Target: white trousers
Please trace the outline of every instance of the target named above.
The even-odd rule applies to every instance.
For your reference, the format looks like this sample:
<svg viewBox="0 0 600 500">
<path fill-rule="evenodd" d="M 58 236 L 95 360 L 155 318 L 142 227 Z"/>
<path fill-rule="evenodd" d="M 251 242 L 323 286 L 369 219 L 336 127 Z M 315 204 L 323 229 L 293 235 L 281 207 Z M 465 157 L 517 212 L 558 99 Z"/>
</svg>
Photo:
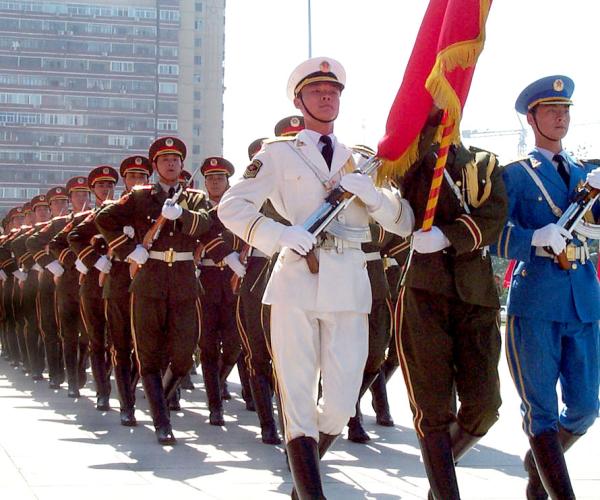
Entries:
<svg viewBox="0 0 600 500">
<path fill-rule="evenodd" d="M 368 314 L 352 312 L 313 312 L 282 304 L 272 304 L 271 309 L 271 334 L 272 354 L 278 386 L 282 402 L 286 442 L 301 436 L 313 437 L 318 443 L 319 432 L 336 435 L 341 433 L 349 418 L 355 415 L 355 407 L 363 376 L 363 372 L 368 352 Z M 318 407 L 316 403 L 319 373 L 322 377 L 322 398 Z"/>
</svg>

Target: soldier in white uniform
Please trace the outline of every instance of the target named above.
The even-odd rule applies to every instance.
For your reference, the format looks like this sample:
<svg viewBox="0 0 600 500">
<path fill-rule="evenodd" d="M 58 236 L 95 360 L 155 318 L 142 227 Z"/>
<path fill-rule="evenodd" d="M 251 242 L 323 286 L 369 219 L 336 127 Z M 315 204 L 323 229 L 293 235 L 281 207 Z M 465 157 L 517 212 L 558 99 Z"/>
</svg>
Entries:
<svg viewBox="0 0 600 500">
<path fill-rule="evenodd" d="M 271 305 L 271 335 L 273 360 L 282 401 L 288 458 L 298 498 L 323 498 L 319 469 L 319 458 L 333 442 L 354 412 L 368 350 L 368 314 L 371 309 L 371 290 L 361 243 L 370 239 L 368 224 L 369 215 L 391 232 L 406 236 L 413 230 L 414 216 L 408 203 L 390 189 L 376 188 L 368 176 L 353 172 L 356 168 L 349 149 L 338 141 L 333 133 L 333 126 L 339 110 L 340 96 L 345 84 L 345 72 L 341 64 L 331 58 L 319 57 L 303 62 L 292 72 L 288 84 L 288 95 L 304 117 L 306 129 L 294 137 L 282 137 L 267 141 L 244 173 L 244 179 L 225 193 L 217 211 L 223 224 L 250 244 L 268 255 L 281 251 L 263 298 L 263 303 Z M 337 235 L 327 233 L 317 239 L 302 227 L 306 219 L 321 205 L 329 190 L 338 185 L 359 197 L 338 218 Z M 293 226 L 286 226 L 263 215 L 258 211 L 267 198 L 275 208 Z M 303 256 L 314 247 L 319 263 L 319 273 L 311 273 Z M 323 396 L 319 406 L 315 405 L 319 373 L 322 377 Z"/>
</svg>

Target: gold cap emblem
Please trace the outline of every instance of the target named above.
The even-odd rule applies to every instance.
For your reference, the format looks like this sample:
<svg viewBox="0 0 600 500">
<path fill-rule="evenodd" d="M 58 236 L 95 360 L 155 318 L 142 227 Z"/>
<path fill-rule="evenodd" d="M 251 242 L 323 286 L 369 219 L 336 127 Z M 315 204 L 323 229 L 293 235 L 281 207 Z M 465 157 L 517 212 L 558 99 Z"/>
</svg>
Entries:
<svg viewBox="0 0 600 500">
<path fill-rule="evenodd" d="M 216 166 L 218 163 L 218 161 L 214 158 L 213 157 L 210 161 L 210 165 L 212 166 Z"/>
<path fill-rule="evenodd" d="M 325 73 L 330 72 L 330 63 L 327 61 L 325 60 L 320 63 L 320 70 Z"/>
<path fill-rule="evenodd" d="M 141 157 L 136 157 L 135 160 L 135 164 L 137 165 L 141 165 L 143 161 Z"/>
<path fill-rule="evenodd" d="M 58 187 L 57 189 L 56 187 L 56 193 L 62 193 L 62 188 Z"/>
<path fill-rule="evenodd" d="M 78 178 L 77 181 L 78 184 L 82 184 L 84 183 L 84 179 L 82 178 Z"/>
<path fill-rule="evenodd" d="M 171 138 L 167 138 L 165 141 L 165 145 L 168 147 L 172 147 L 174 143 L 174 142 Z"/>
<path fill-rule="evenodd" d="M 103 167 L 102 173 L 105 174 L 109 174 L 109 169 L 105 167 L 104 169 Z"/>
<path fill-rule="evenodd" d="M 44 195 L 40 195 L 39 200 L 41 201 L 45 201 L 45 197 Z"/>
<path fill-rule="evenodd" d="M 558 92 L 562 91 L 564 87 L 564 83 L 562 79 L 556 79 L 553 83 L 553 89 Z"/>
<path fill-rule="evenodd" d="M 298 117 L 292 117 L 290 121 L 290 125 L 294 127 L 298 127 L 300 125 L 300 121 Z"/>
</svg>

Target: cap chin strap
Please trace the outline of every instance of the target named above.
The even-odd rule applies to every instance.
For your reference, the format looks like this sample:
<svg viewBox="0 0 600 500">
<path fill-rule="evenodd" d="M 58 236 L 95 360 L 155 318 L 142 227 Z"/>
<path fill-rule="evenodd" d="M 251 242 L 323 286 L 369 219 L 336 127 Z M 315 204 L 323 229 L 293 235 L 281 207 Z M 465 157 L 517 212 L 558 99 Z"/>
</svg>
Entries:
<svg viewBox="0 0 600 500">
<path fill-rule="evenodd" d="M 324 123 L 331 123 L 335 121 L 337 119 L 339 112 L 339 110 L 337 115 L 336 116 L 329 120 L 325 120 L 317 118 L 309 109 L 305 103 L 302 96 L 302 95 L 301 91 L 299 95 L 300 100 L 303 105 L 304 108 L 310 117 L 319 122 Z"/>
</svg>

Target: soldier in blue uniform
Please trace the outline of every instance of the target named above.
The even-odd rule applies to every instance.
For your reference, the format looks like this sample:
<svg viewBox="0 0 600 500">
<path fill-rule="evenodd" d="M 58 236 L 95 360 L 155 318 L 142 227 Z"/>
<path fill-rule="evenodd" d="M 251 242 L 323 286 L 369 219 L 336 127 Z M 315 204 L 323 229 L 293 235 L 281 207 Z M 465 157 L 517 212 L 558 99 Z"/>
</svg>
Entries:
<svg viewBox="0 0 600 500">
<path fill-rule="evenodd" d="M 556 223 L 561 214 L 570 204 L 578 184 L 586 180 L 594 188 L 600 188 L 600 171 L 575 159 L 563 149 L 562 140 L 567 134 L 570 118 L 569 112 L 574 84 L 567 76 L 556 75 L 543 78 L 526 87 L 516 100 L 516 110 L 525 116 L 535 135 L 535 146 L 526 159 L 507 165 L 504 176 L 509 199 L 509 220 L 493 249 L 499 256 L 519 260 L 513 275 L 508 299 L 507 354 L 511 373 L 522 401 L 523 427 L 529 439 L 531 448 L 525 456 L 524 464 L 529 476 L 526 498 L 575 498 L 563 454 L 593 423 L 598 413 L 600 289 L 584 238 L 568 232 Z M 554 257 L 565 250 L 570 263 L 570 270 L 561 270 Z M 556 386 L 560 382 L 564 406 L 559 412 Z"/>
</svg>

